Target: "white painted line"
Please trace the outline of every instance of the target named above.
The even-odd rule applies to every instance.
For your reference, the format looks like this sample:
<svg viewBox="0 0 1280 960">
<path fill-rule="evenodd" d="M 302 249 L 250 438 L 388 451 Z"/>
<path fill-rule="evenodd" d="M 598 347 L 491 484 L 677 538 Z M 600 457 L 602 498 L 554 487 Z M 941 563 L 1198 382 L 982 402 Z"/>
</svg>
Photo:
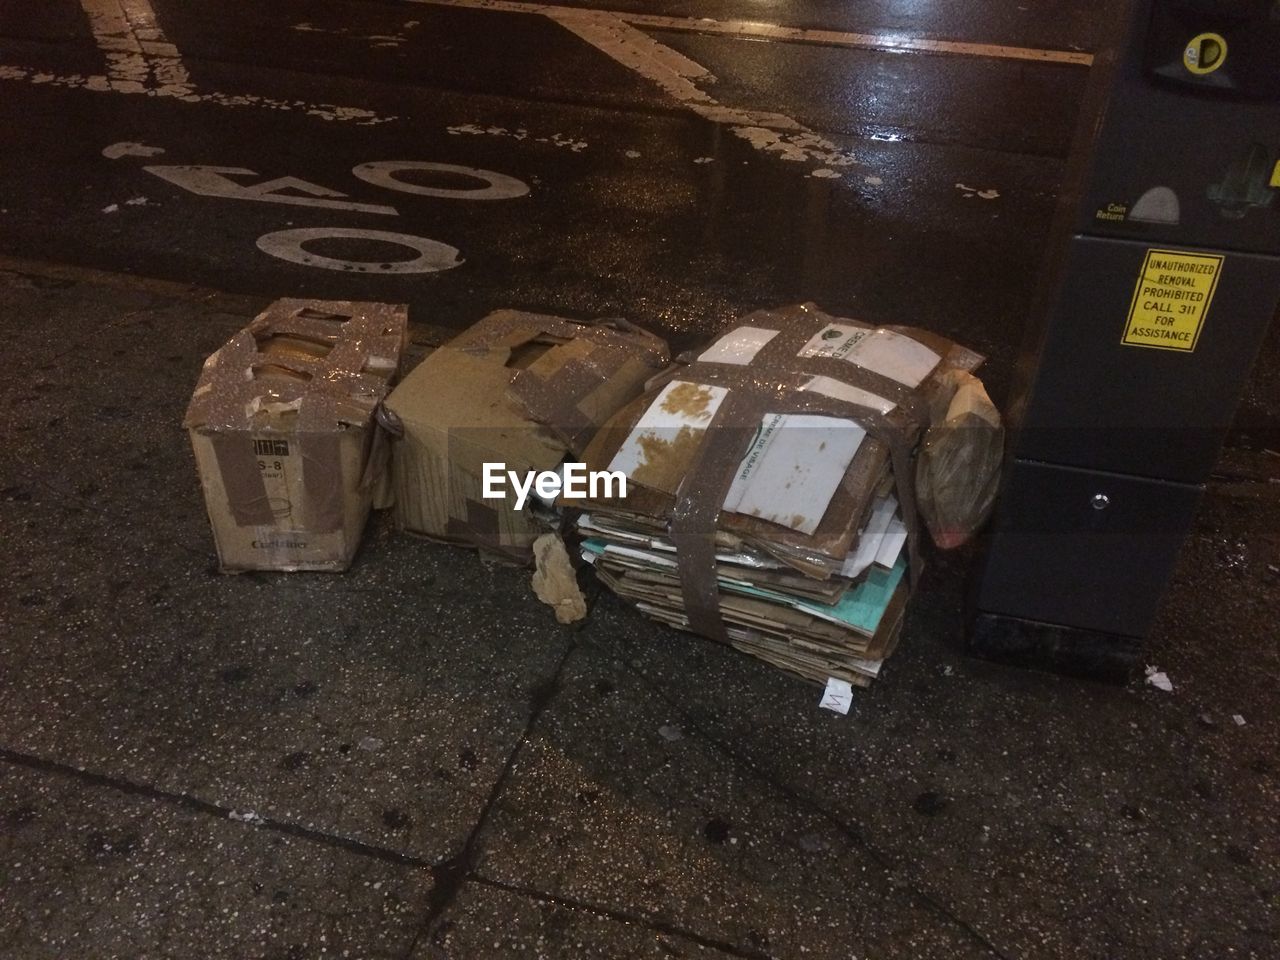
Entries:
<svg viewBox="0 0 1280 960">
<path fill-rule="evenodd" d="M 522 197 L 530 192 L 528 184 L 514 177 L 484 169 L 435 162 L 415 161 L 375 161 L 361 164 L 353 168 L 352 174 L 359 179 L 384 188 L 416 195 L 444 198 L 472 200 L 501 200 Z M 411 183 L 397 179 L 396 174 L 402 171 L 411 171 L 444 173 L 481 181 L 483 186 L 471 188 L 450 188 Z"/>
<path fill-rule="evenodd" d="M 670 50 L 636 28 L 609 14 L 575 12 L 562 14 L 563 7 L 544 14 L 615 60 L 654 83 L 685 108 L 711 122 L 729 126 L 733 133 L 759 150 L 780 155 L 783 159 L 815 162 L 826 167 L 850 166 L 856 162 L 851 155 L 790 117 L 777 113 L 745 110 L 724 106 L 692 82 L 689 69 L 664 54 Z"/>
<path fill-rule="evenodd" d="M 1092 65 L 1093 57 L 1089 53 L 960 41 L 935 40 L 898 34 L 868 34 L 818 29 L 794 28 L 761 22 L 729 20 L 724 21 L 691 19 L 640 14 L 620 14 L 626 21 L 637 26 L 689 32 L 894 52 L 911 52 L 944 54 L 1086 66 Z"/>
<path fill-rule="evenodd" d="M 127 156 L 150 157 L 159 155 L 165 152 L 164 148 L 149 146 L 141 143 L 130 141 L 122 141 L 110 145 L 102 150 L 102 154 L 105 158 L 114 160 Z"/>
<path fill-rule="evenodd" d="M 255 171 L 244 168 L 196 165 L 151 165 L 142 167 L 144 171 L 197 195 L 350 211 L 383 215 L 398 216 L 396 208 L 385 205 L 354 202 L 345 199 L 346 195 L 338 191 L 291 176 L 286 176 L 248 186 L 232 180 L 228 176 L 259 176 Z M 281 194 L 280 190 L 292 190 L 308 195 Z"/>
<path fill-rule="evenodd" d="M 795 28 L 755 21 L 676 17 L 570 7 L 512 0 L 406 0 L 413 3 L 545 15 L 563 22 L 565 18 L 605 15 L 635 26 L 678 31 L 886 51 L 931 53 L 1089 66 L 1094 58 L 1089 53 L 972 42 L 928 39 L 899 34 L 871 34 L 820 29 Z"/>
<path fill-rule="evenodd" d="M 237 108 L 248 107 L 271 109 L 286 112 L 298 111 L 328 121 L 346 121 L 361 125 L 381 124 L 398 119 L 395 115 L 380 115 L 367 109 L 297 100 L 281 100 L 249 94 L 228 95 L 218 92 L 200 93 L 185 91 L 179 86 L 147 87 L 140 83 L 126 83 L 101 75 L 59 74 L 23 67 L 0 64 L 0 81 L 13 81 L 98 92 L 131 94 L 162 98 L 175 98 L 185 102 Z"/>
<path fill-rule="evenodd" d="M 456 248 L 431 239 L 395 232 L 334 227 L 284 229 L 263 235 L 257 241 L 256 246 L 265 253 L 301 265 L 341 271 L 378 274 L 402 274 L 438 272 L 454 268 L 465 262 Z M 310 253 L 305 248 L 305 243 L 332 239 L 348 239 L 383 242 L 407 248 L 419 254 L 415 259 L 398 261 L 367 261 L 347 260 Z"/>
<path fill-rule="evenodd" d="M 123 92 L 140 92 L 152 83 L 176 96 L 192 93 L 189 76 L 174 45 L 168 42 L 156 19 L 155 13 L 148 0 L 81 0 L 81 5 L 88 18 L 91 31 L 107 62 L 107 76 L 113 88 Z"/>
</svg>

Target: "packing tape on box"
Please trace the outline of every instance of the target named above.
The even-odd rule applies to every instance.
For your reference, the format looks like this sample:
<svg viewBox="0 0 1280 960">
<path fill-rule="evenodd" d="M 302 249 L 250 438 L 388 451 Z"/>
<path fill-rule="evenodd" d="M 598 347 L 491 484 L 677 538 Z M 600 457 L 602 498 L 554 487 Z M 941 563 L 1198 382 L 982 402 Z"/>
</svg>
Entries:
<svg viewBox="0 0 1280 960">
<path fill-rule="evenodd" d="M 235 522 L 246 527 L 273 523 L 271 506 L 250 438 L 265 417 L 291 413 L 295 416 L 287 433 L 301 440 L 304 488 L 311 503 L 305 527 L 320 534 L 343 526 L 343 495 L 339 433 L 344 427 L 368 424 L 395 376 L 407 331 L 407 310 L 404 306 L 346 301 L 283 299 L 272 304 L 206 361 L 183 423 L 186 428 L 198 430 L 210 438 Z M 270 350 L 274 337 L 290 337 L 324 351 L 322 356 Z"/>
<path fill-rule="evenodd" d="M 515 347 L 540 334 L 565 340 L 582 339 L 605 346 L 627 345 L 630 355 L 638 354 L 648 359 L 648 364 L 658 370 L 671 359 L 665 342 L 623 318 L 601 318 L 583 321 L 513 310 L 498 310 L 445 346 L 463 350 L 474 348 L 482 350 L 501 347 Z"/>
<path fill-rule="evenodd" d="M 505 309 L 491 314 L 461 337 L 463 341 L 456 349 L 478 353 L 500 348 L 513 349 L 542 335 L 564 341 L 546 355 L 550 362 L 563 355 L 565 360 L 549 368 L 542 359 L 514 374 L 508 392 L 533 420 L 549 425 L 576 456 L 613 411 L 612 407 L 599 415 L 592 412 L 592 402 L 631 361 L 640 361 L 650 370 L 659 371 L 671 360 L 666 342 L 621 318 L 603 318 L 587 322 Z M 575 348 L 575 342 L 591 344 L 584 352 Z"/>
</svg>

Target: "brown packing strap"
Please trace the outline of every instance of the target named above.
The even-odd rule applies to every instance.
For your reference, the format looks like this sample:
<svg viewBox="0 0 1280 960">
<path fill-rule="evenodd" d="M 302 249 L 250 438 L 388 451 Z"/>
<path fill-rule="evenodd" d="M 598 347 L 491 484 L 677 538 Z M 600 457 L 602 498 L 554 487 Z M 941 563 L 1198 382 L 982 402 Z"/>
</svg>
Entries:
<svg viewBox="0 0 1280 960">
<path fill-rule="evenodd" d="M 184 420 L 186 426 L 225 431 L 243 431 L 256 429 L 254 402 L 296 406 L 296 431 L 305 432 L 332 430 L 340 423 L 362 424 L 387 392 L 396 371 L 406 331 L 407 311 L 403 306 L 373 303 L 284 299 L 273 303 L 246 328 L 235 335 L 206 363 Z M 259 340 L 278 334 L 292 335 L 333 344 L 325 357 L 313 359 L 259 351 Z M 306 379 L 256 378 L 245 373 L 266 366 L 274 366 L 300 374 Z M 349 318 L 335 331 L 333 325 L 306 315 L 310 312 Z"/>
<path fill-rule="evenodd" d="M 545 379 L 533 368 L 512 370 L 508 389 L 509 395 L 529 418 L 550 426 L 567 448 L 578 455 L 601 424 L 594 421 L 582 404 L 600 385 L 608 382 L 629 362 L 637 359 L 653 370 L 661 369 L 669 360 L 669 351 L 664 341 L 621 318 L 604 318 L 588 321 L 577 321 L 554 316 L 511 310 L 494 311 L 458 337 L 456 346 L 444 347 L 482 358 L 497 350 L 511 350 L 542 335 L 567 342 L 576 341 L 590 343 L 593 347 L 586 355 L 569 359 Z"/>
<path fill-rule="evenodd" d="M 510 388 L 512 394 L 523 406 L 531 418 L 549 426 L 575 455 L 580 455 L 596 432 L 603 424 L 594 419 L 583 407 L 584 402 L 624 367 L 637 354 L 627 346 L 612 344 L 596 345 L 587 356 L 572 358 L 559 367 L 550 378 L 543 378 L 529 369 L 522 370 L 513 378 Z"/>
<path fill-rule="evenodd" d="M 345 480 L 342 471 L 341 448 L 342 437 L 340 433 L 325 432 L 301 437 L 299 446 L 302 463 L 302 481 L 307 500 L 307 529 L 315 533 L 330 533 L 343 527 Z"/>
<path fill-rule="evenodd" d="M 471 543 L 520 563 L 527 564 L 532 559 L 531 546 L 519 547 L 503 542 L 500 529 L 497 509 L 468 499 L 466 503 L 466 519 L 450 516 L 446 524 L 445 537 L 446 542 L 456 542 Z"/>
<path fill-rule="evenodd" d="M 262 474 L 253 451 L 253 439 L 242 434 L 203 433 L 211 445 L 231 513 L 237 526 L 269 526 L 275 523 Z"/>
<path fill-rule="evenodd" d="M 799 357 L 795 355 L 814 334 L 813 323 L 820 317 L 772 316 L 769 323 L 782 329 L 745 365 L 695 361 L 672 379 L 727 387 L 728 391 L 703 434 L 703 439 L 678 490 L 671 521 L 671 537 L 676 547 L 679 579 L 691 630 L 714 639 L 728 640 L 721 612 L 715 564 L 715 533 L 720 509 L 737 469 L 764 415 L 801 413 L 852 419 L 889 448 L 896 492 L 908 535 L 908 567 L 913 589 L 920 579 L 919 522 L 910 467 L 910 453 L 924 425 L 921 399 L 903 385 L 837 357 Z M 888 416 L 858 404 L 799 389 L 804 378 L 817 375 L 826 376 L 895 401 L 897 408 Z"/>
<path fill-rule="evenodd" d="M 554 431 L 569 449 L 578 455 L 598 427 L 576 402 L 575 392 L 553 386 L 551 382 L 537 377 L 524 376 L 522 372 L 511 384 L 512 392 L 516 394 L 531 418 L 541 423 L 555 425 Z M 570 371 L 573 365 L 567 363 L 561 371 Z"/>
<path fill-rule="evenodd" d="M 576 321 L 558 317 L 512 310 L 500 310 L 488 315 L 467 332 L 466 343 L 456 348 L 468 352 L 486 352 L 492 348 L 506 346 L 501 341 L 515 333 L 535 335 L 542 334 L 567 340 L 584 339 L 604 346 L 625 346 L 630 354 L 642 357 L 650 366 L 658 370 L 670 360 L 669 351 L 662 340 L 622 318 L 602 318 L 586 321 Z"/>
</svg>

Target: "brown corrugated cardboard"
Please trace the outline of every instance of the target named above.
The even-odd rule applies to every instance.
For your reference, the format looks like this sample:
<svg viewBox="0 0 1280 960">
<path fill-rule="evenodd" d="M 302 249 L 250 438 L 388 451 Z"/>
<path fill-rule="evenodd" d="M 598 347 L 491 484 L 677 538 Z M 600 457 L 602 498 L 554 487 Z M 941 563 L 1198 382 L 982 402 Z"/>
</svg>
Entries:
<svg viewBox="0 0 1280 960">
<path fill-rule="evenodd" d="M 351 563 L 386 464 L 388 447 L 373 415 L 397 374 L 407 332 L 406 306 L 340 301 L 284 299 L 275 302 L 206 361 L 184 421 L 192 442 L 222 570 L 345 570 Z"/>
<path fill-rule="evenodd" d="M 646 392 L 599 430 L 583 456 L 587 469 L 623 471 L 632 482 L 625 500 L 588 499 L 577 526 L 586 536 L 580 553 L 610 588 L 656 620 L 731 644 L 811 680 L 867 683 L 893 648 L 911 587 L 918 572 L 913 451 L 928 422 L 929 408 L 951 371 L 972 370 L 982 357 L 941 337 L 904 327 L 880 327 L 828 315 L 810 305 L 752 313 L 701 352 L 684 355 L 646 386 Z"/>
<path fill-rule="evenodd" d="M 475 544 L 522 561 L 530 560 L 532 542 L 546 530 L 529 511 L 517 511 L 509 500 L 483 498 L 483 464 L 500 463 L 518 474 L 554 469 L 570 452 L 578 456 L 602 423 L 641 392 L 644 382 L 670 359 L 664 342 L 618 319 L 581 322 L 509 310 L 494 312 L 430 355 L 387 397 L 386 410 L 397 424 L 392 470 L 397 527 L 434 538 Z"/>
</svg>

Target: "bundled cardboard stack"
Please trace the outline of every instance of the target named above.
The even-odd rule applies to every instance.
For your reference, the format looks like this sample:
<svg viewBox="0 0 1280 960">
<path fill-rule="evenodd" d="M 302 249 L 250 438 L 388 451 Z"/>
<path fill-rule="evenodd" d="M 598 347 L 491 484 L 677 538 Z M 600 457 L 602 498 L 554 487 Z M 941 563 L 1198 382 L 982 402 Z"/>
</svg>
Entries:
<svg viewBox="0 0 1280 960">
<path fill-rule="evenodd" d="M 903 328 L 875 328 L 806 306 L 752 314 L 698 355 L 684 355 L 602 429 L 583 455 L 589 469 L 623 470 L 632 482 L 625 500 L 593 500 L 578 521 L 583 555 L 607 585 L 654 619 L 726 642 L 798 675 L 820 682 L 834 677 L 865 686 L 895 646 L 913 576 L 918 575 L 913 452 L 952 370 L 972 371 L 983 358 L 938 336 Z"/>
</svg>

